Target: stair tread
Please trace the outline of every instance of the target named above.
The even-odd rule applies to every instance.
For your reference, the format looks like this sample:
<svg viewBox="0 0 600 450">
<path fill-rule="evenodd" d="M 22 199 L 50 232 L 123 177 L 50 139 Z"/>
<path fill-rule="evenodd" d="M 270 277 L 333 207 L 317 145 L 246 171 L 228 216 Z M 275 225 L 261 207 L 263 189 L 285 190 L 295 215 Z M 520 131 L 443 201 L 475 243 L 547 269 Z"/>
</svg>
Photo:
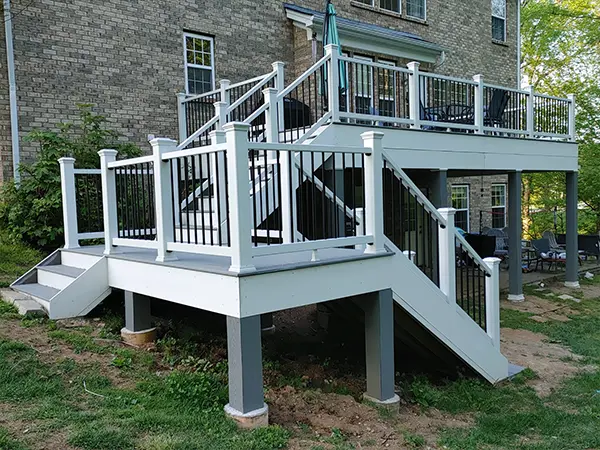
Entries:
<svg viewBox="0 0 600 450">
<path fill-rule="evenodd" d="M 38 283 L 33 283 L 31 284 L 26 284 L 14 286 L 13 289 L 24 293 L 36 298 L 47 302 L 51 300 L 54 296 L 60 292 L 58 289 L 52 288 L 48 286 L 42 285 Z"/>
<path fill-rule="evenodd" d="M 76 278 L 82 274 L 86 270 L 70 266 L 63 265 L 57 265 L 39 266 L 38 269 L 39 270 L 50 272 L 66 276 L 72 278 Z"/>
</svg>

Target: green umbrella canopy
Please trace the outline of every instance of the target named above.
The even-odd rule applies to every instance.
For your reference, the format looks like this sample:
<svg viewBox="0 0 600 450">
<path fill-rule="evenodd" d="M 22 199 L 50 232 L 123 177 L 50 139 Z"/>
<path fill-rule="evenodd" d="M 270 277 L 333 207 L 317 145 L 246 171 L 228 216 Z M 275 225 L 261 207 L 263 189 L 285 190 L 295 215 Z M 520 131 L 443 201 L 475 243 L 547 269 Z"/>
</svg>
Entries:
<svg viewBox="0 0 600 450">
<path fill-rule="evenodd" d="M 326 7 L 323 29 L 323 45 L 333 44 L 337 45 L 340 57 L 342 53 L 336 19 L 336 12 L 331 0 L 327 0 Z M 343 91 L 346 89 L 346 84 L 345 63 L 341 60 L 339 63 L 339 72 L 340 76 L 339 85 L 340 90 Z"/>
</svg>

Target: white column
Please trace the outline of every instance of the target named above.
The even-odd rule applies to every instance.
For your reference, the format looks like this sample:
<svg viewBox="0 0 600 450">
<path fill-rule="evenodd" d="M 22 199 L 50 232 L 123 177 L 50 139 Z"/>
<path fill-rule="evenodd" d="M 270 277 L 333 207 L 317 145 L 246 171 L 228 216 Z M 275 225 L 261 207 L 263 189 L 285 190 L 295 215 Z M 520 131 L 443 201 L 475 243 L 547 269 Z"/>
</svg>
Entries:
<svg viewBox="0 0 600 450">
<path fill-rule="evenodd" d="M 526 115 L 527 131 L 527 135 L 529 138 L 533 138 L 535 130 L 534 107 L 534 90 L 533 86 L 529 86 L 524 89 L 528 93 L 527 98 L 527 108 Z"/>
<path fill-rule="evenodd" d="M 421 129 L 420 120 L 421 105 L 420 92 L 420 79 L 419 70 L 420 62 L 411 62 L 406 65 L 411 72 L 409 75 L 409 117 L 412 122 L 411 128 L 417 129 Z"/>
<path fill-rule="evenodd" d="M 184 101 L 186 97 L 186 93 L 177 93 L 178 110 L 177 108 L 178 114 L 179 142 L 183 142 L 187 137 L 187 124 L 186 115 L 185 102 Z"/>
<path fill-rule="evenodd" d="M 567 97 L 570 101 L 569 106 L 569 127 L 568 132 L 571 141 L 575 142 L 577 140 L 576 129 L 576 125 L 575 102 L 575 94 L 568 94 Z"/>
<path fill-rule="evenodd" d="M 446 228 L 439 228 L 439 254 L 440 276 L 440 289 L 447 297 L 450 304 L 456 303 L 456 262 L 455 215 L 456 210 L 453 208 L 441 208 L 437 210 L 446 222 Z"/>
<path fill-rule="evenodd" d="M 499 269 L 501 260 L 499 258 L 491 257 L 483 259 L 491 272 L 491 276 L 486 276 L 485 285 L 486 307 L 486 330 L 496 348 L 500 348 L 500 297 L 499 293 L 500 289 L 499 284 Z"/>
<path fill-rule="evenodd" d="M 478 84 L 475 88 L 475 98 L 474 123 L 476 127 L 476 134 L 484 134 L 484 86 L 483 75 L 479 74 L 473 77 L 473 80 Z"/>
<path fill-rule="evenodd" d="M 116 190 L 116 169 L 108 169 L 108 164 L 115 161 L 118 153 L 116 150 L 105 149 L 98 152 L 101 164 L 102 196 L 103 200 L 103 212 L 105 243 L 105 249 L 104 254 L 109 255 L 117 252 L 112 244 L 113 239 L 118 237 L 117 199 Z"/>
<path fill-rule="evenodd" d="M 268 143 L 274 143 L 279 141 L 279 120 L 277 110 L 277 89 L 273 88 L 267 88 L 262 91 L 265 103 L 269 106 L 265 113 L 266 122 L 265 126 L 266 130 L 266 138 Z"/>
<path fill-rule="evenodd" d="M 228 193 L 230 212 L 230 234 L 232 254 L 230 272 L 244 273 L 256 271 L 252 259 L 252 244 L 251 235 L 252 231 L 251 210 L 251 200 L 249 192 L 249 168 L 248 153 L 249 149 L 248 138 L 249 124 L 235 122 L 226 124 L 224 128 L 226 134 L 227 148 L 228 184 Z"/>
<path fill-rule="evenodd" d="M 229 90 L 231 82 L 227 79 L 222 79 L 224 80 L 220 80 L 220 84 L 221 100 L 219 101 L 226 103 L 227 107 L 229 107 L 231 103 L 230 100 L 230 94 Z"/>
<path fill-rule="evenodd" d="M 75 160 L 74 158 L 63 157 L 58 160 L 60 165 L 61 179 L 62 204 L 63 212 L 64 233 L 65 243 L 64 248 L 66 249 L 79 248 L 77 214 L 76 191 L 74 168 Z"/>
<path fill-rule="evenodd" d="M 286 63 L 279 61 L 272 63 L 273 70 L 277 73 L 275 80 L 275 88 L 279 94 L 281 92 L 285 89 L 285 73 L 284 69 Z M 283 132 L 285 127 L 284 119 L 284 115 L 283 100 L 281 100 L 278 105 L 278 129 Z"/>
<path fill-rule="evenodd" d="M 339 49 L 338 45 L 332 44 L 325 45 L 325 54 L 331 57 L 329 62 L 327 87 L 328 91 L 328 100 L 329 110 L 331 113 L 331 122 L 339 122 L 339 94 L 340 90 L 339 88 L 340 84 L 339 63 Z"/>
<path fill-rule="evenodd" d="M 385 253 L 384 242 L 383 191 L 383 182 L 382 178 L 383 164 L 383 146 L 382 141 L 384 134 L 380 132 L 370 131 L 361 134 L 365 148 L 369 148 L 371 152 L 365 155 L 364 169 L 365 179 L 365 204 L 366 236 L 373 236 L 374 242 L 365 248 L 365 253 Z"/>
<path fill-rule="evenodd" d="M 156 221 L 156 233 L 158 245 L 156 261 L 161 262 L 176 260 L 175 256 L 167 252 L 167 244 L 174 241 L 174 232 L 172 224 L 173 216 L 174 212 L 172 204 L 172 197 L 173 193 L 171 179 L 171 161 L 163 161 L 162 156 L 169 152 L 175 151 L 177 147 L 177 142 L 173 140 L 164 138 L 157 138 L 150 141 L 153 151 L 153 161 L 155 201 Z"/>
<path fill-rule="evenodd" d="M 218 210 L 217 216 L 220 217 L 220 223 L 218 225 L 218 231 L 221 237 L 221 241 L 225 244 L 228 240 L 226 223 L 229 219 L 227 216 L 227 186 L 225 174 L 226 166 L 225 155 L 222 151 L 217 153 L 213 152 L 211 155 L 212 174 L 211 175 L 213 184 L 215 183 L 219 187 L 218 198 L 216 198 L 216 203 Z M 210 135 L 212 145 L 222 144 L 226 142 L 225 131 L 212 131 Z M 218 193 L 215 190 L 214 196 Z"/>
<path fill-rule="evenodd" d="M 223 126 L 227 123 L 227 114 L 228 104 L 225 102 L 215 102 L 213 105 L 215 109 L 215 115 L 218 116 L 218 121 L 216 125 L 216 130 L 220 131 L 223 130 Z"/>
</svg>

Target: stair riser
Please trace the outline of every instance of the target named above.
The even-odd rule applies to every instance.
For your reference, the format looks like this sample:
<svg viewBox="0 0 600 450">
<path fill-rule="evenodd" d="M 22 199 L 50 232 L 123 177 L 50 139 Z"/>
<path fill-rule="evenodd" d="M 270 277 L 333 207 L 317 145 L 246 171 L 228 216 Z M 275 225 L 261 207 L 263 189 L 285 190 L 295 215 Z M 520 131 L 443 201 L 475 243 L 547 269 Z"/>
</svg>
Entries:
<svg viewBox="0 0 600 450">
<path fill-rule="evenodd" d="M 63 265 L 74 267 L 82 269 L 88 269 L 100 259 L 100 257 L 73 252 L 65 251 L 63 250 L 61 253 L 61 260 Z"/>
<path fill-rule="evenodd" d="M 60 290 L 62 290 L 72 283 L 73 278 L 63 275 L 55 273 L 45 271 L 42 269 L 38 269 L 37 275 L 38 279 L 38 283 L 47 286 Z"/>
</svg>

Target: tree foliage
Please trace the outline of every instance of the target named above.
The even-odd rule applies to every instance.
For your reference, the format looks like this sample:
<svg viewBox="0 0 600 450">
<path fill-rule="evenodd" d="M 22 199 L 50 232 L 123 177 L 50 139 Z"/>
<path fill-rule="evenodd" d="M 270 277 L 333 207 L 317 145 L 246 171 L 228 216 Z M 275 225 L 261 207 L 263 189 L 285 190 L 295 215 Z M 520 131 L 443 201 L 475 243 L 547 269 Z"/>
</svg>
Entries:
<svg viewBox="0 0 600 450">
<path fill-rule="evenodd" d="M 576 93 L 576 126 L 578 137 L 580 157 L 579 199 L 588 209 L 583 215 L 586 220 L 580 220 L 580 232 L 600 231 L 600 167 L 598 163 L 600 154 L 600 86 L 598 82 L 600 78 L 600 0 L 523 0 L 522 5 L 521 23 L 522 39 L 522 70 L 524 82 L 533 85 L 536 91 L 557 96 L 564 96 L 568 93 Z M 525 230 L 536 236 L 539 227 L 535 225 L 536 216 L 563 210 L 565 206 L 565 187 L 564 174 L 537 173 L 524 175 L 524 200 Z M 589 220 L 590 215 L 596 218 Z"/>
<path fill-rule="evenodd" d="M 62 204 L 60 170 L 58 159 L 68 156 L 75 157 L 77 168 L 99 168 L 100 161 L 97 152 L 105 148 L 116 148 L 122 157 L 140 156 L 141 150 L 133 144 L 119 142 L 119 134 L 105 128 L 106 118 L 94 113 L 91 105 L 79 105 L 81 119 L 76 123 L 63 123 L 59 125 L 59 131 L 36 130 L 27 135 L 27 140 L 39 144 L 39 153 L 34 163 L 24 163 L 20 165 L 22 180 L 19 187 L 13 182 L 4 183 L 0 196 L 0 227 L 6 230 L 12 238 L 21 240 L 34 246 L 47 249 L 56 248 L 62 244 L 63 230 Z"/>
</svg>

